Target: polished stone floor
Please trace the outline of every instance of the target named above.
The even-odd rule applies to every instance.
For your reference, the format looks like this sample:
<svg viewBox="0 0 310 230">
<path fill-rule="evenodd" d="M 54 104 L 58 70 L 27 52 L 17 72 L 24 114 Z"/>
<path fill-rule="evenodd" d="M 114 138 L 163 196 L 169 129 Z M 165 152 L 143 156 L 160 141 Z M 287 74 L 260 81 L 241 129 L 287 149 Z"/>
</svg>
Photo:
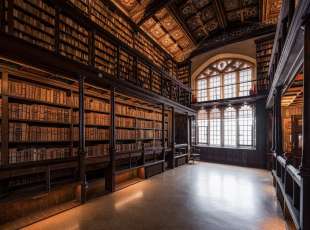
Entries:
<svg viewBox="0 0 310 230">
<path fill-rule="evenodd" d="M 119 191 L 93 200 L 86 204 L 60 214 L 30 226 L 26 229 L 63 230 L 68 229 L 72 230 L 77 229 L 140 230 L 140 229 L 155 230 L 163 229 L 172 230 L 198 230 L 202 229 L 211 230 L 279 230 L 285 229 L 280 208 L 276 200 L 270 173 L 266 171 L 233 166 L 205 163 L 184 166 L 171 170 Z"/>
</svg>

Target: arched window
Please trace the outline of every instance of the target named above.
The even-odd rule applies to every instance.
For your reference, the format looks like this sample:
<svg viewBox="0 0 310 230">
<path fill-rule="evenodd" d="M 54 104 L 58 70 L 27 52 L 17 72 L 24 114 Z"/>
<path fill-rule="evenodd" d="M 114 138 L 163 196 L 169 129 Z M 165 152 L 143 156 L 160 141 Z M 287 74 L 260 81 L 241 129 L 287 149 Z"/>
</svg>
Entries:
<svg viewBox="0 0 310 230">
<path fill-rule="evenodd" d="M 242 146 L 249 146 L 253 145 L 253 134 L 254 128 L 253 126 L 254 122 L 253 109 L 251 106 L 247 105 L 244 105 L 240 108 L 239 113 L 239 144 Z"/>
<path fill-rule="evenodd" d="M 224 111 L 224 145 L 227 146 L 236 146 L 237 144 L 237 130 L 236 113 L 236 109 L 232 107 L 227 107 Z"/>
<path fill-rule="evenodd" d="M 219 109 L 217 108 L 215 108 L 210 111 L 210 145 L 220 145 L 221 143 L 221 113 Z"/>
<path fill-rule="evenodd" d="M 244 60 L 230 58 L 226 58 L 214 62 L 204 69 L 198 77 L 196 82 L 197 90 L 197 98 L 198 102 L 213 100 L 223 99 L 237 97 L 241 97 L 250 95 L 255 90 L 254 83 L 254 68 L 253 64 Z"/>
</svg>

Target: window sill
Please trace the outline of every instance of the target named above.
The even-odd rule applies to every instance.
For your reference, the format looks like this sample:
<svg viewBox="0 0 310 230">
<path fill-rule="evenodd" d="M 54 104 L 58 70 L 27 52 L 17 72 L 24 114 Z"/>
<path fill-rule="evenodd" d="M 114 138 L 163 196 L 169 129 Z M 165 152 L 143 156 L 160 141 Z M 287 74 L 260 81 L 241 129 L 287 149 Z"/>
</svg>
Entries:
<svg viewBox="0 0 310 230">
<path fill-rule="evenodd" d="M 232 147 L 228 146 L 219 146 L 211 145 L 201 144 L 197 144 L 196 147 L 202 147 L 211 148 L 226 149 L 234 149 L 239 150 L 237 149 L 244 150 L 256 150 L 256 148 L 254 147 L 252 147 L 248 146 L 250 147 L 244 146 L 245 147 L 239 146 L 235 146 L 237 147 L 231 146 Z"/>
</svg>

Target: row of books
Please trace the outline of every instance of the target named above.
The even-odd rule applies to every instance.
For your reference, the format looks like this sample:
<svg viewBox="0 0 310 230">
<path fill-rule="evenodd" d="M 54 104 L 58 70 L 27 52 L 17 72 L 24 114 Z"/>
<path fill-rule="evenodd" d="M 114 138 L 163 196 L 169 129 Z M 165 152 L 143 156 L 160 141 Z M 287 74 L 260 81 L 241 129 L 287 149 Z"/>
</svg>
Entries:
<svg viewBox="0 0 310 230">
<path fill-rule="evenodd" d="M 61 15 L 60 16 L 60 21 L 59 25 L 60 33 L 60 43 L 59 47 L 62 55 L 67 56 L 70 58 L 83 63 L 87 64 L 89 57 L 88 51 L 89 47 L 88 42 L 88 31 L 80 25 L 67 16 Z"/>
<path fill-rule="evenodd" d="M 9 103 L 9 118 L 12 119 L 22 120 L 37 121 L 59 122 L 64 123 L 70 123 L 71 119 L 70 118 L 70 110 L 68 109 L 61 108 L 43 105 L 35 104 L 30 105 L 26 104 L 13 103 Z"/>
<path fill-rule="evenodd" d="M 38 84 L 33 84 L 27 83 L 20 81 L 16 81 L 10 80 L 9 83 L 9 90 L 8 88 L 9 95 L 20 97 L 33 100 L 46 102 L 59 105 L 68 105 L 70 102 L 70 98 L 67 94 L 66 91 L 58 89 L 45 87 Z"/>
<path fill-rule="evenodd" d="M 116 116 L 115 122 L 115 126 L 118 127 L 133 128 L 135 127 L 135 119 L 131 118 L 117 117 Z"/>
<path fill-rule="evenodd" d="M 149 89 L 150 87 L 150 83 L 151 73 L 150 68 L 143 64 L 144 63 L 138 62 L 137 67 L 137 75 L 139 83 L 139 85 L 146 89 Z"/>
<path fill-rule="evenodd" d="M 30 13 L 35 15 L 36 16 L 41 18 L 43 14 L 48 14 L 52 16 L 55 16 L 55 9 L 46 3 L 46 1 L 42 0 L 24 0 L 22 1 L 18 0 L 14 0 L 14 4 L 19 6 L 20 7 L 21 7 Z"/>
<path fill-rule="evenodd" d="M 161 113 L 157 112 L 152 112 L 140 109 L 137 109 L 136 112 L 136 116 L 139 118 L 143 118 L 148 119 L 160 121 L 162 117 Z"/>
<path fill-rule="evenodd" d="M 115 74 L 116 62 L 116 47 L 109 42 L 97 35 L 95 35 L 95 65 L 98 69 L 107 73 L 113 75 Z"/>
<path fill-rule="evenodd" d="M 97 144 L 99 145 L 94 145 L 86 146 L 86 156 L 87 158 L 96 157 L 108 156 L 110 152 L 110 148 L 109 144 Z M 73 154 L 74 156 L 78 156 L 79 152 L 79 149 L 77 148 L 73 148 Z"/>
<path fill-rule="evenodd" d="M 131 140 L 136 139 L 136 130 L 130 130 L 122 129 L 118 129 L 116 132 L 116 139 L 119 140 Z"/>
<path fill-rule="evenodd" d="M 101 141 L 109 140 L 110 135 L 110 131 L 109 129 L 93 127 L 86 127 L 85 130 L 85 137 L 86 141 Z M 74 127 L 73 130 L 73 139 L 76 141 L 80 140 L 79 139 L 79 129 L 78 127 Z"/>
<path fill-rule="evenodd" d="M 18 38 L 26 41 L 30 43 L 44 48 L 51 51 L 54 50 L 54 42 L 53 38 L 50 37 L 50 35 L 37 30 L 30 26 L 19 22 L 20 21 L 15 20 L 14 22 L 13 20 L 13 26 L 14 32 L 13 30 L 13 35 Z M 6 31 L 8 31 L 7 28 Z"/>
<path fill-rule="evenodd" d="M 91 3 L 91 11 L 90 16 L 91 20 L 109 32 L 122 41 L 128 45 L 132 47 L 133 43 L 133 31 L 130 25 L 120 16 L 114 12 L 106 5 L 104 1 L 98 0 L 92 0 Z"/>
<path fill-rule="evenodd" d="M 107 102 L 106 101 L 91 97 L 85 96 L 84 101 L 84 105 L 86 110 L 90 110 L 93 111 L 109 113 L 110 111 L 110 104 Z M 79 106 L 79 96 L 76 94 L 74 94 L 73 97 L 73 106 L 76 108 L 80 107 Z"/>
<path fill-rule="evenodd" d="M 12 142 L 44 142 L 69 141 L 70 139 L 70 128 L 49 127 L 31 126 L 26 123 L 17 123 L 11 122 L 13 123 L 9 123 L 9 141 Z"/>
<path fill-rule="evenodd" d="M 135 151 L 141 151 L 142 149 L 142 142 L 138 142 L 136 143 L 120 144 L 116 144 L 116 151 L 117 153 L 121 153 Z"/>
<path fill-rule="evenodd" d="M 120 50 L 119 59 L 119 73 L 121 78 L 123 79 L 130 80 L 134 78 L 134 72 L 133 70 L 134 60 L 133 56 L 129 55 L 129 54 L 122 50 Z"/>
<path fill-rule="evenodd" d="M 162 136 L 162 131 L 160 130 L 131 130 L 121 129 L 117 129 L 116 134 L 116 139 L 119 140 L 125 140 L 140 139 L 154 139 L 152 138 L 160 139 Z"/>
<path fill-rule="evenodd" d="M 154 138 L 154 130 L 137 130 L 137 138 L 140 139 L 150 139 Z"/>
<path fill-rule="evenodd" d="M 54 50 L 55 21 L 55 9 L 51 7 L 41 0 L 34 0 L 22 1 L 14 0 L 13 17 L 13 35 L 19 38 L 36 45 L 40 46 L 49 50 Z"/>
<path fill-rule="evenodd" d="M 10 148 L 9 151 L 9 164 L 24 163 L 24 162 L 39 161 L 57 159 L 62 159 L 71 157 L 70 147 L 45 148 L 35 148 L 31 147 L 33 148 Z"/>
<path fill-rule="evenodd" d="M 135 48 L 154 62 L 154 64 L 160 67 L 164 66 L 165 64 L 165 54 L 157 48 L 155 44 L 148 39 L 145 35 L 140 32 L 137 32 L 135 36 Z"/>
<path fill-rule="evenodd" d="M 151 121 L 147 120 L 137 120 L 136 123 L 136 127 L 139 128 L 153 128 L 153 123 L 155 126 L 156 122 Z"/>
<path fill-rule="evenodd" d="M 269 63 L 270 59 L 271 56 L 264 56 L 262 57 L 257 57 L 257 63 L 258 61 L 261 65 L 262 62 Z"/>
<path fill-rule="evenodd" d="M 111 124 L 111 119 L 109 114 L 103 114 L 91 112 L 89 113 L 85 113 L 85 121 L 86 125 L 93 125 L 110 126 Z M 73 122 L 74 124 L 78 124 L 79 122 L 79 112 L 74 112 L 73 115 Z"/>
</svg>

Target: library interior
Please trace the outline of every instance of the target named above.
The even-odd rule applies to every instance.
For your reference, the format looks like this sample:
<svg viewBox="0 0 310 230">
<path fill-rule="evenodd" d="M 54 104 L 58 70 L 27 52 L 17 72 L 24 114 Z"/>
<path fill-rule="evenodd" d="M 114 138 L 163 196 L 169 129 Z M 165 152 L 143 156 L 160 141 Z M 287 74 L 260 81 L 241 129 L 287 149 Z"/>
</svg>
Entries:
<svg viewBox="0 0 310 230">
<path fill-rule="evenodd" d="M 0 229 L 42 229 L 46 230 L 93 229 L 233 230 L 310 230 L 310 145 L 310 78 L 310 36 L 310 0 L 0 0 Z"/>
</svg>

